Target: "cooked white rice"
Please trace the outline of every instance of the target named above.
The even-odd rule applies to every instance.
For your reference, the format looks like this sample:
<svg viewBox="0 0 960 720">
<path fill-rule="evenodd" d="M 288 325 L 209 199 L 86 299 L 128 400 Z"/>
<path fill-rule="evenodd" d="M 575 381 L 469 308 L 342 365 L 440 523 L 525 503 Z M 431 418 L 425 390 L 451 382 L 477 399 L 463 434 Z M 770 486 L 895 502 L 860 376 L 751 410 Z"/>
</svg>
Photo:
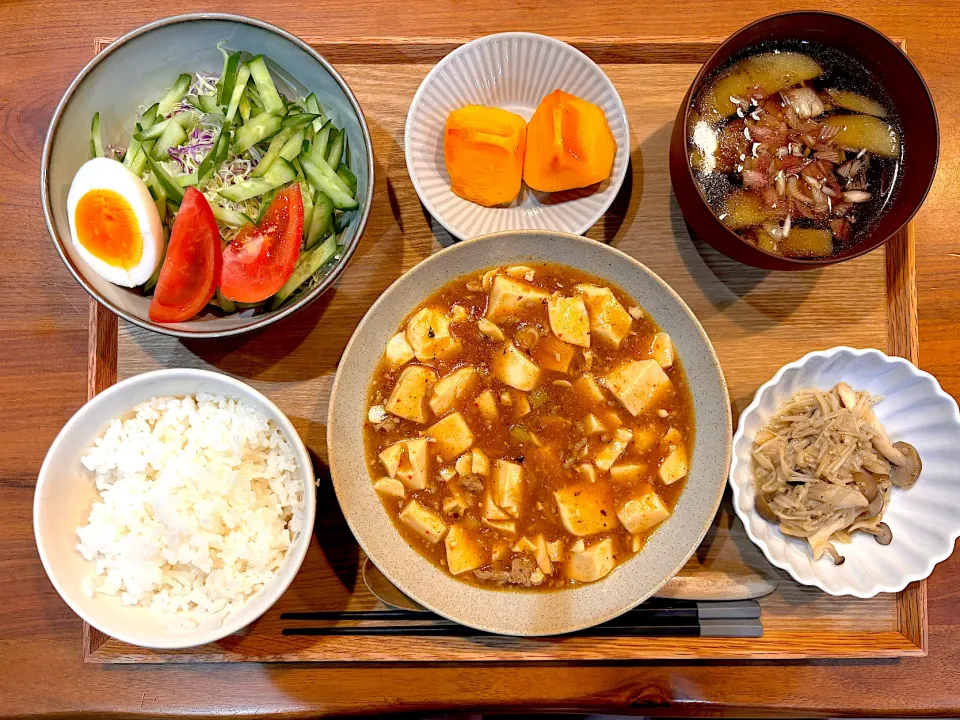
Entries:
<svg viewBox="0 0 960 720">
<path fill-rule="evenodd" d="M 119 596 L 124 604 L 147 606 L 167 612 L 200 615 L 232 612 L 270 581 L 279 569 L 293 541 L 302 530 L 303 482 L 292 448 L 277 426 L 253 407 L 226 397 L 199 393 L 195 396 L 156 398 L 135 408 L 131 415 L 114 419 L 82 459 L 83 466 L 94 473 L 100 500 L 93 505 L 87 524 L 77 529 L 79 552 L 95 564 L 93 576 L 85 582 L 85 592 Z"/>
</svg>

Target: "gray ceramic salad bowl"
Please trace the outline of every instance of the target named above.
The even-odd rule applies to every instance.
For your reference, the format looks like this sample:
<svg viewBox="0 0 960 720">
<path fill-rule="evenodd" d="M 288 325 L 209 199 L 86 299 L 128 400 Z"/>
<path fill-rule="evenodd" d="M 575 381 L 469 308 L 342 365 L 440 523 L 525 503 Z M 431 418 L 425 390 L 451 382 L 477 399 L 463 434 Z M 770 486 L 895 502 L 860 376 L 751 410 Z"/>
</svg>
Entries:
<svg viewBox="0 0 960 720">
<path fill-rule="evenodd" d="M 508 231 L 461 242 L 435 254 L 406 273 L 381 295 L 360 323 L 342 357 L 331 394 L 327 438 L 332 479 L 342 511 L 364 552 L 395 585 L 423 606 L 451 620 L 488 632 L 521 636 L 568 633 L 604 622 L 642 603 L 680 570 L 701 542 L 715 515 L 724 489 L 731 448 L 731 413 L 726 384 L 716 355 L 700 323 L 678 295 L 646 266 L 612 247 L 573 235 L 546 231 Z M 478 270 L 527 261 L 565 264 L 614 283 L 632 296 L 671 337 L 685 368 L 694 401 L 696 436 L 688 482 L 672 516 L 651 537 L 640 553 L 599 581 L 553 592 L 491 590 L 462 583 L 435 567 L 408 544 L 393 525 L 375 490 L 365 460 L 363 429 L 369 385 L 384 348 L 406 316 L 437 289 L 456 278 Z"/>
<path fill-rule="evenodd" d="M 158 20 L 124 35 L 100 53 L 76 76 L 57 107 L 48 130 L 41 161 L 41 191 L 46 222 L 53 241 L 68 270 L 93 298 L 128 321 L 153 331 L 181 337 L 225 337 L 262 328 L 305 307 L 331 287 L 345 268 L 358 245 L 369 216 L 374 184 L 374 166 L 370 133 L 358 101 L 339 73 L 306 43 L 287 32 L 258 20 L 230 14 L 189 14 Z M 266 56 L 283 71 L 288 88 L 301 94 L 315 93 L 335 124 L 345 130 L 360 205 L 340 241 L 344 244 L 338 262 L 315 287 L 277 309 L 256 314 L 251 310 L 224 316 L 206 311 L 186 322 L 159 325 L 148 318 L 149 299 L 136 291 L 113 285 L 91 271 L 72 244 L 66 198 L 75 173 L 89 157 L 91 116 L 99 111 L 103 143 L 126 143 L 140 111 L 152 100 L 161 97 L 180 73 L 219 72 L 224 61 L 215 45 L 224 40 L 228 47 Z"/>
</svg>

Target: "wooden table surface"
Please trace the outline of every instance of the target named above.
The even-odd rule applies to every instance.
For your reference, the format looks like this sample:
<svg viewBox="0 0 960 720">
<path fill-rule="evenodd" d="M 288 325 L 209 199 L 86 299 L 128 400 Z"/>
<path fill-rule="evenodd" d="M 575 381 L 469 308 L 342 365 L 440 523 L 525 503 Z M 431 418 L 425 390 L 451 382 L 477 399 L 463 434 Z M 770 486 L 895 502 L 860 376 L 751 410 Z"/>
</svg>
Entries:
<svg viewBox="0 0 960 720">
<path fill-rule="evenodd" d="M 285 666 L 96 666 L 81 663 L 81 623 L 58 597 L 43 572 L 33 542 L 31 509 L 35 479 L 45 451 L 62 425 L 85 401 L 88 299 L 57 258 L 44 226 L 39 197 L 39 159 L 50 115 L 70 80 L 91 57 L 94 37 L 118 35 L 162 15 L 198 10 L 247 13 L 299 34 L 329 39 L 408 36 L 461 37 L 510 30 L 527 30 L 563 36 L 634 37 L 723 37 L 755 18 L 781 10 L 814 7 L 850 14 L 902 39 L 933 91 L 940 117 L 942 145 L 938 178 L 916 222 L 921 362 L 955 398 L 960 391 L 960 245 L 960 205 L 955 184 L 960 177 L 960 2 L 859 0 L 795 4 L 749 0 L 592 1 L 386 0 L 299 2 L 280 0 L 143 3 L 132 0 L 92 2 L 3 0 L 0 7 L 4 39 L 0 75 L 0 326 L 6 350 L 0 359 L 0 717 L 71 712 L 185 716 L 273 714 L 307 716 L 330 713 L 471 709 L 600 709 L 641 714 L 960 714 L 960 553 L 939 566 L 929 580 L 929 657 L 899 661 L 589 665 L 341 667 Z"/>
</svg>

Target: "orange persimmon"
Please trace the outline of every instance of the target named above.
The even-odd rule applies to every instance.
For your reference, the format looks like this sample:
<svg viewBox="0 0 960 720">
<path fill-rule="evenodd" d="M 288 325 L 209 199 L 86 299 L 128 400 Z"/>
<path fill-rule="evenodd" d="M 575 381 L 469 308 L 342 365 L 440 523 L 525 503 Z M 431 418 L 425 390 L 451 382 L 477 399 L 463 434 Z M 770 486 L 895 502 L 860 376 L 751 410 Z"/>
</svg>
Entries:
<svg viewBox="0 0 960 720">
<path fill-rule="evenodd" d="M 616 151 L 616 142 L 601 108 L 578 97 L 557 89 L 543 99 L 527 126 L 527 144 L 522 179 L 532 189 L 544 192 L 553 192 L 585 187 L 602 181 L 610 176 Z"/>
<path fill-rule="evenodd" d="M 502 109 L 477 105 L 470 105 L 454 111 L 447 118 L 444 133 L 444 159 L 453 192 L 467 200 L 486 206 L 492 206 L 509 202 L 519 193 L 523 168 L 526 133 L 526 124 L 523 117 Z"/>
</svg>

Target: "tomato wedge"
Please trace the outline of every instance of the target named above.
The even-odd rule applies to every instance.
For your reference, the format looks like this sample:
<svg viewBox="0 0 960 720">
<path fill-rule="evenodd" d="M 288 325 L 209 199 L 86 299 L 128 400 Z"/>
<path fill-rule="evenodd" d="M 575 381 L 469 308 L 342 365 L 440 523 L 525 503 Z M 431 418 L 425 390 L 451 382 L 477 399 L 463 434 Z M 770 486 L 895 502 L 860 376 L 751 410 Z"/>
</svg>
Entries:
<svg viewBox="0 0 960 720">
<path fill-rule="evenodd" d="M 270 297 L 280 290 L 294 272 L 301 248 L 303 229 L 303 204 L 298 183 L 277 194 L 259 223 L 244 225 L 236 237 L 223 251 L 223 260 L 220 287 L 222 294 L 230 300 L 249 303 L 259 302 Z"/>
<path fill-rule="evenodd" d="M 174 221 L 166 253 L 149 311 L 150 320 L 163 323 L 181 322 L 192 318 L 208 304 L 216 290 L 220 277 L 222 260 L 220 234 L 211 207 L 203 194 L 193 187 L 188 187 Z"/>
</svg>

